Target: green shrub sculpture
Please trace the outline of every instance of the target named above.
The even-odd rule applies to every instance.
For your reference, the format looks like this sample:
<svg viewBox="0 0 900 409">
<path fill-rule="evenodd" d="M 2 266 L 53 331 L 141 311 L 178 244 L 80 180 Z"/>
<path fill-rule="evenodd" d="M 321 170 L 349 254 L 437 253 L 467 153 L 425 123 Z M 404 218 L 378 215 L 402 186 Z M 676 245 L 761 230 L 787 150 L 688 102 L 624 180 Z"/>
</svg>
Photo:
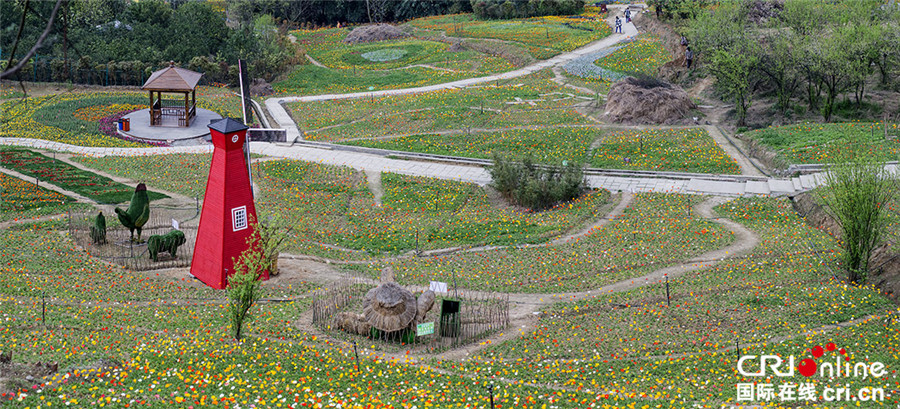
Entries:
<svg viewBox="0 0 900 409">
<path fill-rule="evenodd" d="M 94 244 L 106 244 L 106 224 L 105 217 L 101 210 L 94 220 L 93 224 L 90 228 L 90 236 Z"/>
<path fill-rule="evenodd" d="M 157 262 L 159 253 L 164 252 L 168 252 L 173 258 L 177 256 L 176 252 L 179 246 L 183 245 L 186 241 L 184 233 L 178 230 L 174 230 L 164 235 L 153 235 L 148 238 L 148 249 L 150 257 L 154 262 Z"/>
<path fill-rule="evenodd" d="M 141 232 L 142 228 L 149 219 L 150 214 L 149 199 L 146 188 L 145 183 L 139 183 L 136 188 L 129 205 L 128 209 L 124 211 L 118 208 L 114 209 L 121 223 L 131 231 L 131 241 L 135 242 L 134 231 L 137 230 L 137 238 L 136 242 L 141 242 Z"/>
<path fill-rule="evenodd" d="M 559 203 L 567 201 L 578 197 L 585 190 L 585 181 L 580 164 L 573 163 L 563 166 L 541 165 L 535 164 L 530 156 L 526 156 L 521 162 L 514 162 L 495 155 L 494 164 L 489 170 L 492 177 L 491 185 L 505 197 L 518 205 L 527 207 L 535 211 L 548 209 Z"/>
</svg>

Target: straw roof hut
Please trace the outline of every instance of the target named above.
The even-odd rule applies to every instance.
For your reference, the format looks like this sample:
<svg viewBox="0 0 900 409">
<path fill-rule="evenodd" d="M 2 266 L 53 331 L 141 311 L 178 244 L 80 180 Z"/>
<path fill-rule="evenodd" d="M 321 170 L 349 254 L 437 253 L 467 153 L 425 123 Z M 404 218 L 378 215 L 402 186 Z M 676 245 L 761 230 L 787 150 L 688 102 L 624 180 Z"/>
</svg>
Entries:
<svg viewBox="0 0 900 409">
<path fill-rule="evenodd" d="M 386 282 L 368 291 L 365 297 L 363 305 L 363 311 L 366 319 L 373 327 L 383 331 L 390 332 L 397 331 L 408 327 L 417 314 L 417 301 L 411 292 L 392 282 Z"/>
</svg>

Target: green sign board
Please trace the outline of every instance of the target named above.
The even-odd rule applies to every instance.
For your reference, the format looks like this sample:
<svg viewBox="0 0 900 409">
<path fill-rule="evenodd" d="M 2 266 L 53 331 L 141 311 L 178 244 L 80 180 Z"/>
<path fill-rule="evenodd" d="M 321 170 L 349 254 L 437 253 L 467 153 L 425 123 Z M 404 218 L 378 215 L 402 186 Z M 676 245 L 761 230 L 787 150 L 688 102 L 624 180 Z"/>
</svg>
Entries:
<svg viewBox="0 0 900 409">
<path fill-rule="evenodd" d="M 426 323 L 422 323 L 417 325 L 417 330 L 416 335 L 418 336 L 429 335 L 434 333 L 434 322 L 428 322 Z"/>
</svg>

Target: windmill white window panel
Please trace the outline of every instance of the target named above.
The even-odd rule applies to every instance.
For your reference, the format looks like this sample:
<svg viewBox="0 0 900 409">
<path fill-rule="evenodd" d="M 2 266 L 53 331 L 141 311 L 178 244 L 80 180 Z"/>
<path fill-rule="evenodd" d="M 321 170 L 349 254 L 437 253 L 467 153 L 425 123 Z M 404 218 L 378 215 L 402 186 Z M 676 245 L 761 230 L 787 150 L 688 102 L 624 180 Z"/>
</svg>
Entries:
<svg viewBox="0 0 900 409">
<path fill-rule="evenodd" d="M 247 216 L 246 206 L 240 206 L 242 207 L 233 208 L 232 211 L 233 231 L 237 231 L 245 229 L 248 227 L 248 223 Z"/>
</svg>

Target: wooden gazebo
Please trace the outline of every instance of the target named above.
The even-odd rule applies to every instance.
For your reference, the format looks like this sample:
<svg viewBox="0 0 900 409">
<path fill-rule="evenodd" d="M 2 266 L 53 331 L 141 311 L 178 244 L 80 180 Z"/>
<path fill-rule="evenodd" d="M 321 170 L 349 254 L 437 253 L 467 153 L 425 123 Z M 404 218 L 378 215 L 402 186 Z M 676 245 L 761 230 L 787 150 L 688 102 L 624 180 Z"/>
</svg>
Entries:
<svg viewBox="0 0 900 409">
<path fill-rule="evenodd" d="M 203 74 L 174 66 L 174 62 L 170 62 L 169 67 L 152 73 L 141 89 L 149 91 L 150 103 L 150 126 L 164 126 L 164 117 L 175 117 L 179 127 L 189 127 L 191 121 L 196 115 L 196 87 Z M 183 94 L 183 99 L 163 99 L 163 94 Z"/>
</svg>

